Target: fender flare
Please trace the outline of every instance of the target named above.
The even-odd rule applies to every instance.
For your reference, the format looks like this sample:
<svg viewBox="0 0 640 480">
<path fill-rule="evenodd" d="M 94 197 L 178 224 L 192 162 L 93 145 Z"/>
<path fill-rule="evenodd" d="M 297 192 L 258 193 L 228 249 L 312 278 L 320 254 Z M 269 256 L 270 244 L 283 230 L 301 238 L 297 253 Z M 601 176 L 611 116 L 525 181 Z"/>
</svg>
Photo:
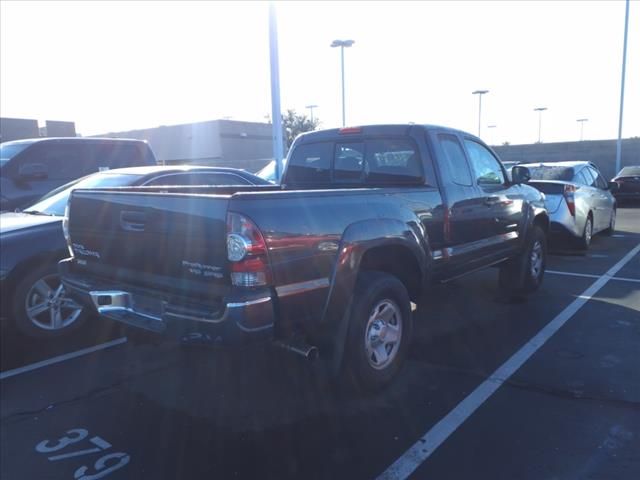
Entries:
<svg viewBox="0 0 640 480">
<path fill-rule="evenodd" d="M 422 286 L 428 281 L 432 257 L 427 236 L 421 222 L 417 218 L 405 222 L 396 219 L 382 218 L 360 221 L 350 225 L 345 231 L 342 237 L 330 281 L 330 288 L 321 319 L 323 335 L 321 339 L 321 350 L 328 351 L 329 368 L 334 375 L 338 373 L 341 367 L 348 330 L 350 306 L 362 259 L 367 251 L 373 248 L 384 246 L 398 246 L 406 248 L 413 254 L 420 271 Z"/>
</svg>

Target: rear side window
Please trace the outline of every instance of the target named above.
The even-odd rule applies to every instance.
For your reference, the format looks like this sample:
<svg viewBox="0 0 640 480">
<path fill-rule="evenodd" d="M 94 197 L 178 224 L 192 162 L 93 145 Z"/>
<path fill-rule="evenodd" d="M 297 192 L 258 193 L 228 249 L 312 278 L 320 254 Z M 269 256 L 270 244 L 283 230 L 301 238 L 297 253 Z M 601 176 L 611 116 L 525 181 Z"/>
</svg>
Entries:
<svg viewBox="0 0 640 480">
<path fill-rule="evenodd" d="M 445 155 L 446 165 L 449 171 L 450 177 L 454 183 L 465 186 L 472 186 L 472 179 L 470 170 L 461 145 L 456 137 L 450 134 L 439 134 L 438 137 L 440 145 Z"/>
<path fill-rule="evenodd" d="M 574 178 L 574 182 L 584 185 L 589 185 L 592 181 L 590 176 L 586 176 L 584 172 L 585 171 L 579 171 Z"/>
<path fill-rule="evenodd" d="M 47 170 L 48 178 L 58 180 L 71 180 L 84 176 L 83 167 L 87 160 L 87 151 L 84 145 L 77 143 L 69 144 L 54 142 L 42 142 L 35 145 L 24 154 L 20 159 L 19 168 L 29 164 L 43 164 Z"/>
<path fill-rule="evenodd" d="M 589 165 L 588 169 L 590 173 L 594 176 L 595 180 L 594 186 L 598 188 L 603 189 L 607 188 L 607 183 L 602 176 L 598 170 L 590 166 Z"/>
<path fill-rule="evenodd" d="M 316 143 L 304 144 L 297 146 L 292 155 L 287 171 L 287 181 L 294 184 L 325 184 L 330 182 L 331 165 L 332 161 L 334 144 L 331 142 Z"/>
<path fill-rule="evenodd" d="M 407 139 L 372 139 L 366 141 L 365 174 L 368 183 L 421 183 L 423 175 L 420 156 L 413 142 Z"/>
<path fill-rule="evenodd" d="M 586 185 L 595 187 L 596 185 L 596 180 L 595 175 L 591 172 L 589 168 L 582 168 L 581 172 L 587 180 L 587 181 Z"/>
<path fill-rule="evenodd" d="M 104 169 L 111 169 L 136 166 L 140 166 L 148 164 L 146 158 L 146 149 L 141 145 L 133 143 L 115 142 L 106 142 L 90 146 L 93 153 L 93 163 L 86 165 L 90 170 L 84 173 L 92 173 Z"/>
</svg>

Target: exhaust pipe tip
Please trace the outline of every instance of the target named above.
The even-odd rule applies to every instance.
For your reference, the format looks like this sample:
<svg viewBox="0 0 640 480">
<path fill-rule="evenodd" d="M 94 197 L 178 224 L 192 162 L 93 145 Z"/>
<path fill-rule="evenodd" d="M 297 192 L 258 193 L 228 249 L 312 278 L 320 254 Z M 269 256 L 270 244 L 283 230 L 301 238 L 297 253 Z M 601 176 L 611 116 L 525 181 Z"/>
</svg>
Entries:
<svg viewBox="0 0 640 480">
<path fill-rule="evenodd" d="M 282 341 L 277 341 L 273 344 L 278 347 L 301 356 L 307 360 L 312 362 L 316 361 L 319 357 L 319 351 L 317 347 L 301 342 L 295 342 L 289 343 Z"/>
</svg>

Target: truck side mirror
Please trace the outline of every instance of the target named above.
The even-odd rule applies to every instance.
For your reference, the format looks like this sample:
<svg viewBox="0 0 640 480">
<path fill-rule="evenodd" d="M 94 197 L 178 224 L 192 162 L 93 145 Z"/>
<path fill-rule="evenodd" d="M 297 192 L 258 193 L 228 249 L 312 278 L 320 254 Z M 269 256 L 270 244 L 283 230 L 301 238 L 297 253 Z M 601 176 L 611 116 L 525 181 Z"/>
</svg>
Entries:
<svg viewBox="0 0 640 480">
<path fill-rule="evenodd" d="M 42 163 L 28 163 L 23 165 L 19 167 L 18 178 L 21 180 L 29 180 L 44 179 L 48 178 L 48 171 L 46 165 Z"/>
<path fill-rule="evenodd" d="M 524 184 L 529 182 L 531 178 L 530 170 L 526 167 L 517 165 L 512 167 L 511 171 L 512 181 L 515 184 Z"/>
<path fill-rule="evenodd" d="M 613 181 L 609 181 L 611 182 L 608 182 L 608 186 L 607 189 L 611 192 L 613 193 L 618 191 L 620 186 L 617 182 Z"/>
</svg>

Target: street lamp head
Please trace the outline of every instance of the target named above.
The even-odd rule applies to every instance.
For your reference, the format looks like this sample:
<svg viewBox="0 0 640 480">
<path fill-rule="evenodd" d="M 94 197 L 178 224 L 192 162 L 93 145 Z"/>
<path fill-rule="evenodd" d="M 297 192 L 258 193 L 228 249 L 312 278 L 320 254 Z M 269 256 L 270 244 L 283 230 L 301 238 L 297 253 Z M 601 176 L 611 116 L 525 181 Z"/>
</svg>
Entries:
<svg viewBox="0 0 640 480">
<path fill-rule="evenodd" d="M 305 108 L 309 108 L 308 109 L 312 108 L 316 108 L 319 106 L 317 105 L 306 105 Z"/>
<path fill-rule="evenodd" d="M 578 119 L 575 121 L 580 122 L 584 122 L 590 120 L 587 118 L 580 118 L 582 119 Z"/>
<path fill-rule="evenodd" d="M 477 91 L 473 91 L 472 94 L 478 94 L 480 95 L 485 94 L 489 92 L 489 90 L 475 90 Z"/>
<path fill-rule="evenodd" d="M 488 125 L 487 128 L 495 128 L 498 126 L 496 125 Z"/>
<path fill-rule="evenodd" d="M 329 45 L 333 48 L 334 47 L 350 47 L 356 42 L 353 40 L 335 40 Z"/>
<path fill-rule="evenodd" d="M 547 110 L 547 107 L 538 107 L 533 109 L 535 110 L 533 111 L 539 111 L 539 112 Z"/>
</svg>

